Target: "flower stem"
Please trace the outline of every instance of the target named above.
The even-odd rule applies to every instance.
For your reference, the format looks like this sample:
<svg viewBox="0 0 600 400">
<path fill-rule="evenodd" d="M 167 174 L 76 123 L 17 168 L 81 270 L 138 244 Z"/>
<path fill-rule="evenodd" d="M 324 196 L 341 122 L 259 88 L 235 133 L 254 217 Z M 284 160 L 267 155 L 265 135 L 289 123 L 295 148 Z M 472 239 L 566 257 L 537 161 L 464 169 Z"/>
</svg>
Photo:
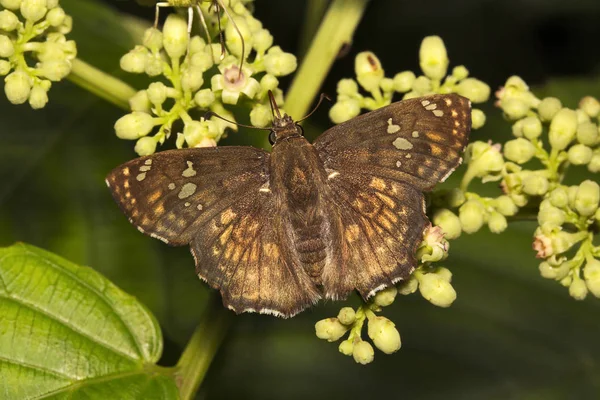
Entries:
<svg viewBox="0 0 600 400">
<path fill-rule="evenodd" d="M 233 314 L 221 304 L 218 292 L 214 292 L 200 323 L 193 334 L 176 366 L 180 395 L 182 400 L 193 399 L 203 380 L 213 359 L 225 336 L 232 319 Z"/>
<path fill-rule="evenodd" d="M 129 112 L 130 109 L 128 101 L 136 92 L 134 88 L 113 76 L 102 71 L 85 62 L 76 57 L 72 62 L 72 69 L 68 77 L 72 82 L 84 89 Z"/>
<path fill-rule="evenodd" d="M 286 112 L 294 118 L 300 118 L 304 116 L 322 84 L 336 57 L 344 45 L 350 44 L 354 32 L 365 10 L 368 0 L 333 0 L 318 30 L 287 94 L 286 99 L 291 100 L 286 103 Z"/>
</svg>

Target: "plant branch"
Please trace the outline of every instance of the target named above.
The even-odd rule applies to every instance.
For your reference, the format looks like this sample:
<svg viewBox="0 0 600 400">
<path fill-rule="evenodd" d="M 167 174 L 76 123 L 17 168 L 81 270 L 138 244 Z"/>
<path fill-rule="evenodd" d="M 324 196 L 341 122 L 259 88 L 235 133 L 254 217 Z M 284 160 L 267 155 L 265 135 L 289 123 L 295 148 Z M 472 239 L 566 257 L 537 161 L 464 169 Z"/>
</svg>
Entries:
<svg viewBox="0 0 600 400">
<path fill-rule="evenodd" d="M 311 103 L 316 96 L 336 57 L 344 45 L 350 44 L 354 32 L 364 12 L 369 0 L 334 0 L 329 8 L 303 61 L 286 96 L 289 101 L 285 106 L 286 112 L 295 119 L 299 119 L 305 115 Z"/>
<path fill-rule="evenodd" d="M 213 291 L 206 310 L 199 324 L 187 345 L 176 367 L 177 370 L 176 375 L 180 392 L 181 399 L 186 400 L 193 399 L 204 378 L 212 361 L 224 338 L 234 315 L 222 305 L 218 292 Z"/>
<path fill-rule="evenodd" d="M 134 88 L 113 76 L 102 71 L 76 57 L 72 62 L 72 69 L 68 77 L 72 82 L 84 89 L 125 110 L 130 111 L 128 100 L 137 92 Z"/>
</svg>

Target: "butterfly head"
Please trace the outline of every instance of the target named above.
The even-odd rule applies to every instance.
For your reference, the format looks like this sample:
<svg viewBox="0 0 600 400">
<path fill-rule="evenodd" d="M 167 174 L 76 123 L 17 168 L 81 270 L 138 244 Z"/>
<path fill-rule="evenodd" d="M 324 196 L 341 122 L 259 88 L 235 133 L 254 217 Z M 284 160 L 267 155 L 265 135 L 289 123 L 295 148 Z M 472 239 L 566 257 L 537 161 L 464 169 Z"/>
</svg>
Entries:
<svg viewBox="0 0 600 400">
<path fill-rule="evenodd" d="M 303 136 L 304 132 L 301 126 L 296 123 L 290 116 L 284 114 L 283 116 L 278 116 L 274 118 L 274 120 L 269 137 L 269 140 L 272 146 L 276 145 L 277 143 L 290 138 Z"/>
</svg>

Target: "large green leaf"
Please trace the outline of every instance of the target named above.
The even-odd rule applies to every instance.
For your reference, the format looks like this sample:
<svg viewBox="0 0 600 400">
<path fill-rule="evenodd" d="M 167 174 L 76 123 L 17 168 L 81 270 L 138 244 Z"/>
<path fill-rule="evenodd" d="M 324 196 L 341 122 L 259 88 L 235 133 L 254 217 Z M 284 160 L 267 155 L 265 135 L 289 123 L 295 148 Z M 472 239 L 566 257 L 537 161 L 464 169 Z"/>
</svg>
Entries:
<svg viewBox="0 0 600 400">
<path fill-rule="evenodd" d="M 155 365 L 162 353 L 162 335 L 157 322 L 150 312 L 133 297 L 125 293 L 91 268 L 79 266 L 53 254 L 29 245 L 17 244 L 0 250 L 0 376 L 0 397 L 8 399 L 53 398 L 171 399 L 178 397 L 177 388 L 173 379 L 168 374 L 169 370 Z"/>
</svg>

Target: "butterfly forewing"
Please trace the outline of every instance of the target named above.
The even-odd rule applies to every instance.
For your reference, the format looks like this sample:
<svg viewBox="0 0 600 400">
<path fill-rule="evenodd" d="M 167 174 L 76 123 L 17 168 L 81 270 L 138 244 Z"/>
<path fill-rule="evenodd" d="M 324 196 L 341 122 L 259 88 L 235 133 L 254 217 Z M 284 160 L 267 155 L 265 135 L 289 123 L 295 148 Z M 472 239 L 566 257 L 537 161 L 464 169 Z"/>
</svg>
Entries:
<svg viewBox="0 0 600 400">
<path fill-rule="evenodd" d="M 401 101 L 358 117 L 329 129 L 315 141 L 314 145 L 323 160 L 326 169 L 339 172 L 347 170 L 408 183 L 422 190 L 429 190 L 437 183 L 442 180 L 460 163 L 462 152 L 467 143 L 471 124 L 470 102 L 462 96 L 451 94 L 447 95 L 435 95 Z"/>
</svg>

